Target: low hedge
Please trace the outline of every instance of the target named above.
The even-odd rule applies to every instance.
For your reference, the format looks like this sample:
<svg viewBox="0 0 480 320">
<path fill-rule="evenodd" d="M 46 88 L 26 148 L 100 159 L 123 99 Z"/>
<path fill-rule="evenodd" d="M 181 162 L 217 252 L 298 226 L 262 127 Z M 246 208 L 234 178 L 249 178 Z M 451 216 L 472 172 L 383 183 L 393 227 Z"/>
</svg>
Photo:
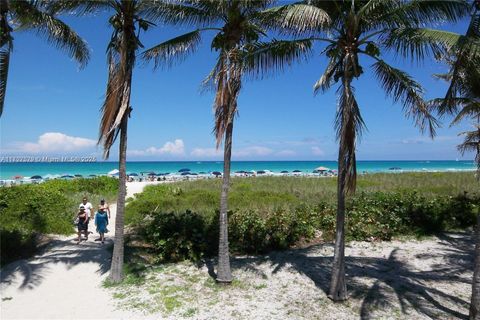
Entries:
<svg viewBox="0 0 480 320">
<path fill-rule="evenodd" d="M 174 185 L 162 185 L 149 187 L 127 206 L 126 221 L 130 224 L 149 246 L 158 261 L 172 261 L 186 259 L 196 260 L 202 257 L 215 255 L 218 247 L 218 220 L 219 194 L 210 190 L 194 189 L 186 190 Z M 336 207 L 331 202 L 321 200 L 315 204 L 300 201 L 288 194 L 261 191 L 257 192 L 233 189 L 230 196 L 229 227 L 229 242 L 231 251 L 235 253 L 263 253 L 271 250 L 286 249 L 298 243 L 312 240 L 321 231 L 323 240 L 332 240 L 335 233 Z M 346 233 L 347 240 L 389 240 L 396 235 L 409 235 L 430 234 L 444 230 L 464 228 L 474 224 L 480 198 L 477 194 L 462 194 L 457 196 L 437 195 L 424 195 L 414 191 L 408 192 L 365 192 L 347 200 Z"/>
<path fill-rule="evenodd" d="M 0 264 L 4 264 L 23 255 L 27 255 L 34 251 L 38 234 L 70 234 L 74 232 L 74 228 L 72 222 L 79 204 L 83 196 L 88 196 L 91 203 L 99 203 L 100 198 L 104 197 L 113 201 L 118 188 L 118 180 L 106 177 L 101 177 L 90 179 L 75 179 L 70 181 L 60 180 L 53 180 L 38 184 L 23 185 L 0 188 Z"/>
</svg>

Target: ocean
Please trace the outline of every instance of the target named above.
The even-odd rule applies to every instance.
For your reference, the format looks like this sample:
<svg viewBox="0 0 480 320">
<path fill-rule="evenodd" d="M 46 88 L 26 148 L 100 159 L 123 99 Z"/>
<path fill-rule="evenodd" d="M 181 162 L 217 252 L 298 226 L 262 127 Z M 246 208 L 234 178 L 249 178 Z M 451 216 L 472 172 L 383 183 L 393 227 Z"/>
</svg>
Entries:
<svg viewBox="0 0 480 320">
<path fill-rule="evenodd" d="M 29 177 L 36 175 L 44 176 L 49 175 L 72 175 L 79 174 L 83 176 L 105 174 L 114 169 L 118 169 L 118 162 L 105 162 L 14 162 L 0 163 L 0 179 L 10 179 L 15 176 Z M 416 160 L 414 161 L 357 161 L 357 169 L 359 173 L 365 172 L 372 173 L 378 172 L 419 171 L 460 171 L 475 170 L 475 165 L 473 161 L 457 161 L 453 160 L 445 161 L 424 160 L 422 161 Z M 187 168 L 194 172 L 202 172 L 223 171 L 223 161 L 179 161 L 173 162 L 161 161 L 139 162 L 127 162 L 127 173 L 153 172 L 160 173 L 176 173 L 179 169 Z M 232 161 L 232 172 L 243 170 L 247 171 L 256 170 L 269 170 L 273 172 L 300 170 L 306 173 L 311 173 L 315 168 L 322 166 L 331 169 L 337 169 L 337 161 Z M 389 170 L 396 167 L 398 170 Z"/>
</svg>

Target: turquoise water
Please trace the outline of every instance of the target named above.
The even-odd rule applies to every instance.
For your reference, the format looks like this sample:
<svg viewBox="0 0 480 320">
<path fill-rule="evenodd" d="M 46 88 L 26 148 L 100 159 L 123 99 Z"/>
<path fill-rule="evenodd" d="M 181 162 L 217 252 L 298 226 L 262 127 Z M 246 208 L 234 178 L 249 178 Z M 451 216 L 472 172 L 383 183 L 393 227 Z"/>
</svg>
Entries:
<svg viewBox="0 0 480 320">
<path fill-rule="evenodd" d="M 57 162 L 41 162 L 37 163 L 0 163 L 0 179 L 10 179 L 14 176 L 18 175 L 26 177 L 37 175 L 44 176 L 48 174 L 52 175 L 79 174 L 86 176 L 92 174 L 98 175 L 105 174 L 110 171 L 118 168 L 118 162 L 102 162 L 80 163 L 65 162 L 61 163 Z M 389 168 L 397 167 L 404 171 L 454 171 L 475 170 L 475 165 L 473 161 L 426 161 L 357 161 L 358 172 L 392 172 Z M 317 167 L 322 166 L 332 169 L 337 169 L 337 161 L 234 161 L 232 164 L 232 172 L 243 170 L 247 171 L 256 170 L 269 170 L 274 172 L 300 170 L 304 172 L 311 172 Z M 223 171 L 223 163 L 218 161 L 165 162 L 157 161 L 159 162 L 127 162 L 127 172 L 150 172 L 163 173 L 167 172 L 174 173 L 183 168 L 188 168 L 195 172 L 202 172 Z"/>
</svg>

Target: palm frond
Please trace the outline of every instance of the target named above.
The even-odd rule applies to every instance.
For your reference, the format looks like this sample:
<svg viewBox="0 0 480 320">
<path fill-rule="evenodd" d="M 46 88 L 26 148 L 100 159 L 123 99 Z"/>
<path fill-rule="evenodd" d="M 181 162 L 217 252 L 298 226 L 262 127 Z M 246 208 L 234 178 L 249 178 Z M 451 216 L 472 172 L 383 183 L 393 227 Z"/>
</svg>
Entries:
<svg viewBox="0 0 480 320">
<path fill-rule="evenodd" d="M 3 112 L 4 104 L 6 93 L 6 89 L 8 77 L 9 64 L 10 56 L 10 50 L 6 50 L 2 49 L 1 51 L 0 49 L 0 118 Z"/>
<path fill-rule="evenodd" d="M 90 54 L 88 47 L 85 41 L 78 35 L 66 24 L 52 15 L 42 11 L 37 7 L 29 2 L 25 1 L 15 1 L 15 13 L 20 23 L 20 30 L 32 30 L 41 36 L 45 37 L 47 41 L 66 53 L 80 64 L 80 67 L 84 67 L 89 60 Z"/>
<path fill-rule="evenodd" d="M 476 130 L 463 132 L 458 135 L 464 135 L 464 139 L 461 144 L 456 147 L 463 156 L 467 152 L 475 152 L 475 162 L 477 166 L 477 179 L 480 180 L 480 125 L 475 125 Z"/>
<path fill-rule="evenodd" d="M 283 32 L 298 34 L 308 31 L 317 31 L 327 26 L 331 21 L 328 13 L 318 7 L 306 4 L 291 4 L 278 7 L 271 8 L 258 13 L 256 16 L 262 23 L 270 28 Z"/>
<path fill-rule="evenodd" d="M 420 84 L 416 82 L 406 73 L 389 65 L 382 60 L 378 60 L 373 66 L 375 74 L 386 94 L 392 97 L 395 102 L 401 101 L 407 117 L 413 118 L 415 123 L 423 133 L 427 129 L 428 129 L 430 136 L 433 137 L 439 124 L 437 120 L 432 115 L 427 104 L 423 98 L 423 90 Z"/>
<path fill-rule="evenodd" d="M 468 99 L 462 99 L 464 100 L 462 103 L 463 106 L 452 121 L 451 126 L 457 124 L 464 119 L 468 117 L 475 118 L 479 118 L 480 120 L 480 102 Z"/>
<path fill-rule="evenodd" d="M 464 0 L 444 0 L 440 1 L 418 0 L 414 0 L 405 3 L 398 9 L 399 13 L 416 25 L 423 24 L 429 24 L 448 21 L 453 22 L 459 21 L 463 17 L 469 14 L 470 6 L 468 2 Z"/>
<path fill-rule="evenodd" d="M 43 5 L 49 13 L 54 15 L 59 14 L 65 13 L 72 14 L 80 16 L 97 13 L 98 12 L 109 9 L 111 6 L 111 1 L 107 0 L 57 0 L 53 1 L 47 0 Z"/>
<path fill-rule="evenodd" d="M 223 65 L 226 58 L 225 56 L 226 56 L 225 52 L 221 51 L 219 54 L 219 56 L 216 61 L 217 61 L 214 67 L 204 80 L 202 81 L 201 86 L 202 91 L 207 90 L 215 90 L 216 88 L 216 83 L 218 75 L 222 72 L 223 68 Z"/>
<path fill-rule="evenodd" d="M 200 33 L 202 30 L 198 29 L 193 31 L 171 39 L 153 47 L 147 50 L 142 53 L 142 58 L 147 61 L 153 60 L 156 68 L 160 65 L 172 66 L 176 62 L 181 62 L 190 54 L 195 51 L 200 42 L 201 38 Z"/>
<path fill-rule="evenodd" d="M 101 108 L 102 118 L 100 123 L 100 127 L 98 143 L 103 145 L 105 159 L 109 158 L 109 153 L 110 149 L 113 144 L 118 133 L 118 128 L 113 127 L 118 114 L 119 105 L 121 101 L 123 92 L 122 87 L 121 71 L 119 65 L 112 58 L 111 54 L 109 54 L 109 72 L 107 84 L 107 88 L 105 96 L 105 100 Z"/>
<path fill-rule="evenodd" d="M 433 53 L 435 57 L 443 55 L 447 49 L 456 46 L 461 41 L 465 41 L 464 37 L 452 32 L 422 28 L 394 28 L 383 34 L 382 41 L 388 49 L 392 49 L 395 53 L 407 58 L 411 58 L 413 60 L 422 60 L 431 53 Z"/>
<path fill-rule="evenodd" d="M 339 155 L 344 164 L 343 168 L 345 172 L 340 173 L 345 179 L 346 192 L 351 194 L 355 192 L 357 172 L 356 167 L 356 144 L 357 138 L 360 138 L 366 128 L 364 121 L 361 115 L 359 106 L 355 98 L 354 90 L 350 83 L 344 83 L 337 89 L 340 96 L 335 122 L 335 127 L 340 146 Z"/>
<path fill-rule="evenodd" d="M 246 72 L 252 75 L 260 78 L 277 71 L 283 71 L 286 66 L 290 66 L 294 63 L 308 58 L 312 51 L 312 41 L 308 38 L 288 41 L 286 40 L 274 40 L 270 42 L 257 42 L 249 45 L 245 55 L 245 61 L 244 63 Z"/>
<path fill-rule="evenodd" d="M 321 90 L 321 92 L 325 92 L 336 82 L 335 78 L 335 74 L 339 71 L 339 67 L 341 66 L 341 60 L 339 60 L 336 56 L 332 56 L 330 59 L 328 64 L 323 74 L 319 80 L 315 83 L 313 88 L 314 90 L 314 94 L 318 94 Z"/>
<path fill-rule="evenodd" d="M 139 14 L 149 20 L 154 21 L 163 22 L 169 24 L 183 24 L 196 27 L 210 25 L 216 22 L 220 19 L 221 13 L 222 1 L 211 1 L 207 0 L 193 1 L 177 1 L 154 0 L 150 1 L 143 1 L 140 6 L 139 10 Z M 214 3 L 218 5 L 214 8 Z"/>
<path fill-rule="evenodd" d="M 214 102 L 215 123 L 213 131 L 216 138 L 216 144 L 217 148 L 220 146 L 222 139 L 229 124 L 232 123 L 237 112 L 237 100 L 241 87 L 242 69 L 238 62 L 238 52 L 232 51 L 220 56 L 222 60 L 219 64 L 219 71 L 216 76 L 217 91 Z"/>
</svg>

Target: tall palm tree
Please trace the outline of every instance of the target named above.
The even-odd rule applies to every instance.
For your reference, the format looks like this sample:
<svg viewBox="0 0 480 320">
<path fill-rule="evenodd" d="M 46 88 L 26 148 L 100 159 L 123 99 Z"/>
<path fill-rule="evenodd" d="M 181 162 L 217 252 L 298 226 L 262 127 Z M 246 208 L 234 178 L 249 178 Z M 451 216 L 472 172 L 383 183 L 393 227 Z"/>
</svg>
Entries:
<svg viewBox="0 0 480 320">
<path fill-rule="evenodd" d="M 364 133 L 365 126 L 355 94 L 353 82 L 365 73 L 361 57 L 372 61 L 371 69 L 381 88 L 396 102 L 401 102 L 406 115 L 423 131 L 427 129 L 432 137 L 435 133 L 436 122 L 423 98 L 423 90 L 420 84 L 403 71 L 392 66 L 382 58 L 386 51 L 394 52 L 401 56 L 417 59 L 423 58 L 429 52 L 440 54 L 444 42 L 451 41 L 448 34 L 421 28 L 424 24 L 457 20 L 468 11 L 468 7 L 464 1 L 458 0 L 433 1 L 419 0 L 408 1 L 386 0 L 351 0 L 335 1 L 309 0 L 271 10 L 282 10 L 284 14 L 284 24 L 286 28 L 308 33 L 312 35 L 312 41 L 318 41 L 326 44 L 324 51 L 329 61 L 324 73 L 314 86 L 314 93 L 325 92 L 338 83 L 337 91 L 339 98 L 335 123 L 337 138 L 339 142 L 336 234 L 333 266 L 329 297 L 336 302 L 347 299 L 345 276 L 345 197 L 355 192 L 357 171 L 356 166 L 356 151 L 357 139 Z M 325 27 L 323 22 L 315 19 L 319 12 L 326 12 L 331 19 L 331 23 Z"/>
<path fill-rule="evenodd" d="M 123 275 L 124 251 L 124 220 L 126 189 L 126 166 L 127 132 L 128 120 L 132 110 L 130 103 L 132 77 L 135 64 L 137 51 L 143 47 L 139 37 L 141 30 L 146 31 L 153 24 L 141 17 L 141 10 L 151 5 L 152 1 L 132 0 L 107 0 L 99 1 L 77 0 L 56 1 L 50 8 L 53 12 L 77 10 L 79 15 L 96 12 L 100 10 L 112 10 L 113 14 L 108 20 L 113 30 L 111 38 L 107 48 L 108 78 L 105 100 L 101 109 L 102 113 L 98 143 L 103 145 L 105 160 L 109 157 L 110 149 L 120 133 L 119 152 L 119 186 L 116 217 L 114 245 L 111 267 L 109 278 L 114 282 L 122 281 Z"/>
<path fill-rule="evenodd" d="M 0 117 L 3 112 L 8 76 L 10 57 L 13 47 L 13 33 L 17 31 L 32 31 L 40 36 L 45 38 L 48 43 L 64 51 L 71 57 L 78 61 L 81 67 L 85 66 L 89 58 L 89 51 L 87 45 L 70 27 L 50 13 L 46 11 L 39 1 L 29 0 L 0 0 Z"/>
<path fill-rule="evenodd" d="M 176 24 L 180 23 L 200 27 L 195 30 L 160 44 L 146 51 L 142 56 L 147 60 L 154 60 L 156 66 L 163 63 L 170 63 L 175 59 L 182 60 L 187 54 L 192 53 L 200 42 L 202 32 L 210 31 L 216 32 L 210 46 L 219 54 L 214 68 L 205 80 L 204 85 L 213 87 L 216 92 L 213 107 L 215 115 L 215 122 L 213 132 L 216 138 L 216 146 L 219 147 L 223 139 L 224 153 L 223 181 L 221 191 L 219 222 L 219 241 L 217 283 L 230 283 L 233 279 L 230 266 L 228 235 L 228 196 L 230 181 L 230 174 L 233 130 L 235 117 L 238 111 L 237 101 L 242 85 L 244 74 L 250 74 L 256 76 L 263 74 L 272 68 L 282 69 L 285 65 L 290 64 L 295 60 L 304 56 L 311 48 L 309 39 L 302 39 L 295 41 L 285 41 L 275 40 L 271 42 L 261 42 L 260 39 L 266 35 L 267 17 L 263 12 L 273 1 L 269 0 L 226 0 L 222 1 L 208 0 L 185 0 L 172 3 L 160 3 L 156 9 L 148 10 L 147 16 L 154 18 L 161 18 L 167 22 Z"/>
<path fill-rule="evenodd" d="M 457 40 L 449 47 L 446 59 L 450 67 L 449 73 L 437 76 L 450 83 L 448 89 L 444 98 L 432 100 L 432 105 L 439 111 L 440 115 L 448 114 L 455 116 L 450 125 L 452 126 L 465 119 L 469 119 L 473 122 L 474 130 L 461 133 L 464 137 L 463 142 L 458 146 L 458 150 L 463 154 L 466 152 L 471 152 L 475 153 L 475 161 L 477 168 L 477 177 L 480 181 L 480 63 L 480 1 L 472 1 L 471 21 L 464 36 L 457 35 Z M 480 208 L 477 217 L 474 271 L 472 285 L 472 292 L 469 316 L 472 319 L 480 319 Z"/>
</svg>

